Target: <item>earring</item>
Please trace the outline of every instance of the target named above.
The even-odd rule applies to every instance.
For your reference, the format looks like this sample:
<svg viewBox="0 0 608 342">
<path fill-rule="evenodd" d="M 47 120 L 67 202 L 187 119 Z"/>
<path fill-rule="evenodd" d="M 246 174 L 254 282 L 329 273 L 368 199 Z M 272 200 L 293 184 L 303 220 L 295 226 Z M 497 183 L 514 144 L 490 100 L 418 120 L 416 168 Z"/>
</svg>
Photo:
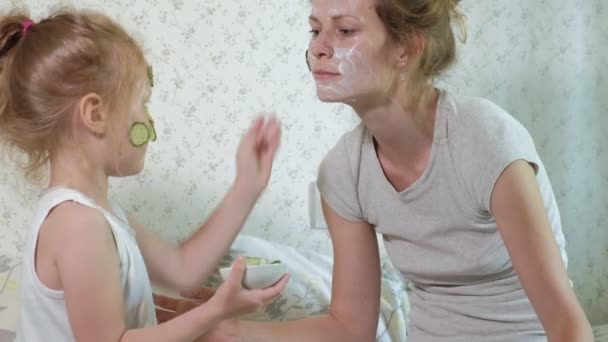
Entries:
<svg viewBox="0 0 608 342">
<path fill-rule="evenodd" d="M 401 70 L 399 79 L 403 82 L 404 80 L 405 82 L 406 75 L 404 70 Z M 401 61 L 399 65 L 401 68 L 401 69 L 405 68 L 406 64 L 406 61 Z"/>
</svg>

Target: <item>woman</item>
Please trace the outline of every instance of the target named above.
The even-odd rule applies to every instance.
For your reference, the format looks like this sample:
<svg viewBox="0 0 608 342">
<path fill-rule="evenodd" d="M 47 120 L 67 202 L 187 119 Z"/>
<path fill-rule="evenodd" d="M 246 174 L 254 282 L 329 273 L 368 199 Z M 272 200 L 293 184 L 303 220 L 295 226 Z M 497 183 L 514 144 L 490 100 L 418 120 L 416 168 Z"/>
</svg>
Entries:
<svg viewBox="0 0 608 342">
<path fill-rule="evenodd" d="M 567 257 L 558 209 L 548 177 L 528 132 L 511 116 L 488 100 L 455 96 L 433 86 L 433 80 L 451 65 L 455 55 L 454 20 L 462 22 L 455 2 L 449 0 L 315 0 L 310 18 L 312 37 L 309 48 L 308 61 L 316 82 L 318 97 L 325 102 L 340 102 L 351 106 L 361 119 L 361 124 L 342 138 L 323 160 L 317 180 L 333 244 L 334 264 L 331 308 L 326 315 L 284 323 L 262 323 L 227 320 L 207 337 L 211 341 L 374 341 L 377 327 L 380 295 L 380 266 L 375 233 L 381 233 L 388 253 L 394 265 L 410 281 L 412 310 L 409 318 L 408 341 L 525 341 L 593 341 L 591 328 L 571 287 L 566 270 Z"/>
</svg>

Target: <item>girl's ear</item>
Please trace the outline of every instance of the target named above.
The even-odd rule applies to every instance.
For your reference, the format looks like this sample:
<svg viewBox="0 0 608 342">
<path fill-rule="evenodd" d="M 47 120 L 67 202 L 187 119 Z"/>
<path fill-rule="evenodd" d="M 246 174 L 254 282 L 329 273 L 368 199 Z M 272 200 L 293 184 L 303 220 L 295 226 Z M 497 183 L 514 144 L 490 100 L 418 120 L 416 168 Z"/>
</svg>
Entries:
<svg viewBox="0 0 608 342">
<path fill-rule="evenodd" d="M 78 103 L 76 110 L 77 117 L 85 128 L 97 135 L 103 135 L 107 132 L 108 126 L 108 114 L 102 105 L 102 100 L 100 96 L 94 93 L 90 93 L 83 96 Z"/>
</svg>

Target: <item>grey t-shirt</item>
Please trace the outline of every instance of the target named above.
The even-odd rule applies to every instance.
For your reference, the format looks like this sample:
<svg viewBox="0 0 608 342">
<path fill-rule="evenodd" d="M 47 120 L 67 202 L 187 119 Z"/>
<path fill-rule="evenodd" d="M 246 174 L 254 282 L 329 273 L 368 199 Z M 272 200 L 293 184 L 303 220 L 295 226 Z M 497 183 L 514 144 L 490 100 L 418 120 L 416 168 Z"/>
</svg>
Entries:
<svg viewBox="0 0 608 342">
<path fill-rule="evenodd" d="M 382 234 L 386 250 L 394 265 L 410 283 L 412 308 L 408 325 L 408 342 L 444 341 L 457 342 L 493 341 L 516 342 L 546 341 L 545 333 L 519 281 L 490 209 L 490 199 L 496 181 L 507 166 L 517 160 L 526 160 L 534 167 L 554 235 L 565 263 L 567 259 L 559 212 L 546 171 L 535 149 L 534 142 L 525 128 L 511 116 L 492 102 L 481 98 L 455 97 L 441 90 L 436 117 L 433 143 L 430 159 L 421 177 L 404 191 L 398 193 L 385 177 L 375 151 L 373 137 L 363 124 L 344 135 L 321 163 L 317 183 L 323 198 L 336 213 L 351 221 L 366 221 Z"/>
</svg>

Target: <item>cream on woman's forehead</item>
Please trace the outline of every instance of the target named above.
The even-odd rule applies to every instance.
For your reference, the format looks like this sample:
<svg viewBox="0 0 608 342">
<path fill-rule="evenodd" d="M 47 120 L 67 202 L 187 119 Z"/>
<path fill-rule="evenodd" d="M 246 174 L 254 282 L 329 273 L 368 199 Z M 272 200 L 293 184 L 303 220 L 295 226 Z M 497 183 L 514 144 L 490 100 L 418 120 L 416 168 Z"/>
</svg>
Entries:
<svg viewBox="0 0 608 342">
<path fill-rule="evenodd" d="M 342 0 L 328 1 L 324 1 L 315 1 L 313 5 L 313 12 L 320 14 L 325 14 L 331 17 L 336 16 L 346 15 L 355 17 L 363 22 L 365 19 L 357 15 L 357 10 L 362 5 L 360 0 Z"/>
</svg>

